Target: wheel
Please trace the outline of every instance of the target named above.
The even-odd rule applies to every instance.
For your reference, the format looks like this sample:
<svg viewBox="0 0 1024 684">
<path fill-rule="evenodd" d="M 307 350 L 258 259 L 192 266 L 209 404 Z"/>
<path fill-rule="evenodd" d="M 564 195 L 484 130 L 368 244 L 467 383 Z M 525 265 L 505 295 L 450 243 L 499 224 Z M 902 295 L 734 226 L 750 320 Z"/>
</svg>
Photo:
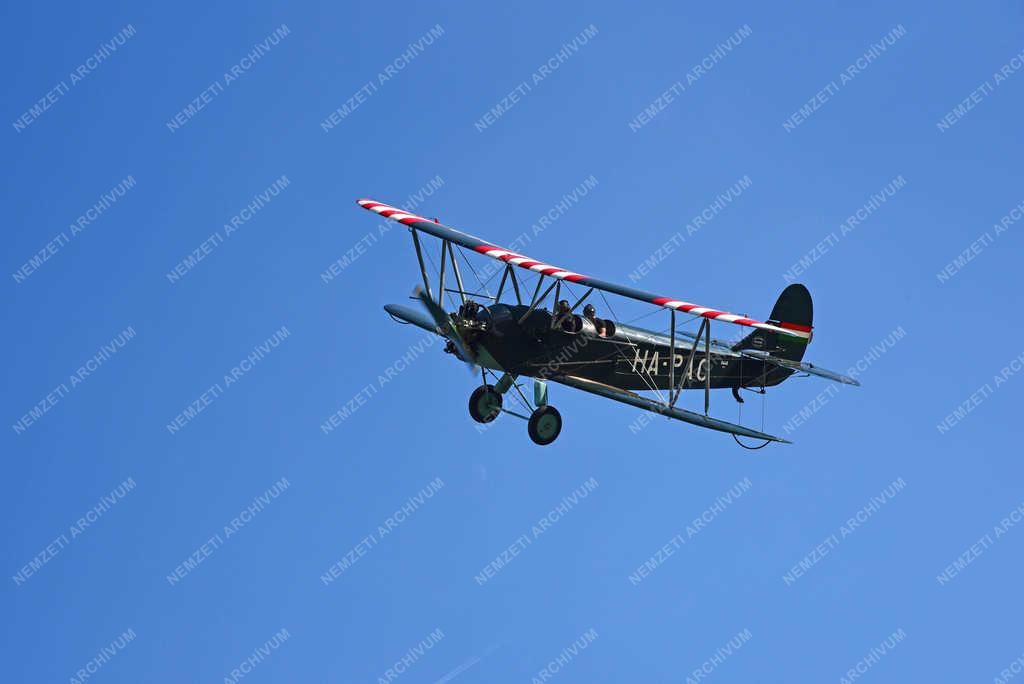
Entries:
<svg viewBox="0 0 1024 684">
<path fill-rule="evenodd" d="M 476 421 L 482 423 L 488 423 L 494 420 L 499 414 L 502 404 L 502 396 L 490 385 L 481 385 L 472 394 L 469 400 L 469 411 L 472 418 Z"/>
<path fill-rule="evenodd" d="M 539 445 L 546 445 L 551 443 L 559 436 L 562 426 L 562 420 L 558 411 L 553 406 L 545 405 L 536 409 L 531 415 L 528 422 L 528 430 L 531 440 Z"/>
</svg>

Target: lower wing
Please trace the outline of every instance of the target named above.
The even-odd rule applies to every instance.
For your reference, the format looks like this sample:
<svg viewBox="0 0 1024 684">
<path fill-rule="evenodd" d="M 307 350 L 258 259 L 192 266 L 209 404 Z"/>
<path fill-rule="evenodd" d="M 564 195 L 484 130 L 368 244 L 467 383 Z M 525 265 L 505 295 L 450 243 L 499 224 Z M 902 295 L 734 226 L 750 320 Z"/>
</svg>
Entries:
<svg viewBox="0 0 1024 684">
<path fill-rule="evenodd" d="M 550 378 L 551 380 L 567 386 L 630 405 L 677 420 L 714 430 L 747 437 L 789 444 L 788 440 L 755 430 L 683 409 L 672 407 L 635 393 L 591 380 L 574 376 L 563 375 Z"/>
</svg>

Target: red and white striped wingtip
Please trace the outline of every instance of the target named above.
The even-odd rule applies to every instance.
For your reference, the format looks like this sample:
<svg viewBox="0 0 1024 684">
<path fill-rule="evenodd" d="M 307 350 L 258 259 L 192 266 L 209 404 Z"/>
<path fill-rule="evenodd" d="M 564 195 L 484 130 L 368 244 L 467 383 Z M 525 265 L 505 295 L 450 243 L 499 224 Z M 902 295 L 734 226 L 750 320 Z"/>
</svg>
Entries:
<svg viewBox="0 0 1024 684">
<path fill-rule="evenodd" d="M 368 199 L 360 199 L 356 202 L 364 208 L 407 225 L 417 222 L 428 220 L 423 217 L 400 210 L 388 205 Z"/>
<path fill-rule="evenodd" d="M 551 277 L 573 281 L 582 279 L 586 276 L 548 264 L 527 257 L 498 247 L 477 239 L 481 243 L 472 247 L 477 252 Z M 369 199 L 360 199 L 356 202 L 364 208 L 407 225 L 419 222 L 435 222 L 414 214 L 397 209 L 389 205 Z"/>
</svg>

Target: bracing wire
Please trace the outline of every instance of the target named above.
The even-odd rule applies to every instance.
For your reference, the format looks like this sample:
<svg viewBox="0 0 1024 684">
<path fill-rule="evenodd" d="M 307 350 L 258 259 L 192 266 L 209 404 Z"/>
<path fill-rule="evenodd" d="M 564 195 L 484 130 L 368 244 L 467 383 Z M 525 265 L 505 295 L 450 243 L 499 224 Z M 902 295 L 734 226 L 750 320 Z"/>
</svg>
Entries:
<svg viewBox="0 0 1024 684">
<path fill-rule="evenodd" d="M 661 391 L 657 386 L 656 381 L 648 369 L 644 368 L 644 374 L 641 374 L 640 376 L 649 389 L 657 394 L 661 402 L 665 403 L 665 399 Z M 607 309 L 611 313 L 613 320 L 619 320 L 613 309 L 605 296 L 604 291 L 598 290 L 599 294 Z M 629 361 L 628 357 L 624 354 L 620 348 L 616 347 L 616 350 L 620 356 L 627 361 Z M 632 344 L 632 341 L 627 334 L 623 332 L 623 336 Z M 674 358 L 669 362 L 674 363 Z"/>
<path fill-rule="evenodd" d="M 457 250 L 463 260 L 473 273 L 480 287 L 485 295 L 491 296 L 487 284 L 493 277 L 496 274 L 492 274 L 487 281 L 482 280 L 472 263 L 468 260 L 461 246 L 453 245 Z M 497 273 L 504 269 L 498 269 Z"/>
<path fill-rule="evenodd" d="M 761 422 L 760 431 L 764 433 L 766 421 L 767 394 L 762 392 L 761 411 Z M 758 450 L 763 448 L 769 444 L 772 440 L 765 440 L 763 444 L 755 447 L 746 445 L 740 441 L 737 435 L 731 434 L 735 442 L 743 448 L 749 450 Z M 742 425 L 742 412 L 743 404 L 739 402 L 738 409 L 737 425 Z M 740 373 L 742 378 L 742 365 L 744 361 L 741 356 L 740 365 Z"/>
<path fill-rule="evenodd" d="M 765 440 L 763 444 L 755 447 L 749 446 L 741 442 L 736 434 L 730 433 L 738 445 L 745 449 L 750 450 L 758 450 L 763 448 L 767 446 L 772 440 Z"/>
</svg>

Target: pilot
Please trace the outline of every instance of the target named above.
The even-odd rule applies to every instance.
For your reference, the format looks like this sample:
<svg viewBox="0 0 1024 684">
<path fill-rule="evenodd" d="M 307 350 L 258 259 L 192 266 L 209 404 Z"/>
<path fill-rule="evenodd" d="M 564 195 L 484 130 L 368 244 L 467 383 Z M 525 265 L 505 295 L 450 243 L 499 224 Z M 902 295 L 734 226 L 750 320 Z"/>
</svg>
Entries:
<svg viewBox="0 0 1024 684">
<path fill-rule="evenodd" d="M 475 320 L 480 307 L 478 303 L 470 299 L 465 302 L 460 308 L 460 317 L 464 319 L 471 320 Z"/>
<path fill-rule="evenodd" d="M 594 306 L 588 303 L 584 308 L 584 317 L 593 324 L 599 337 L 605 337 L 607 333 L 607 329 L 604 321 L 596 317 L 596 310 Z"/>
<path fill-rule="evenodd" d="M 555 325 L 560 327 L 567 332 L 572 332 L 573 327 L 573 323 L 571 315 L 571 309 L 568 300 L 560 300 L 557 305 L 555 317 Z"/>
</svg>

